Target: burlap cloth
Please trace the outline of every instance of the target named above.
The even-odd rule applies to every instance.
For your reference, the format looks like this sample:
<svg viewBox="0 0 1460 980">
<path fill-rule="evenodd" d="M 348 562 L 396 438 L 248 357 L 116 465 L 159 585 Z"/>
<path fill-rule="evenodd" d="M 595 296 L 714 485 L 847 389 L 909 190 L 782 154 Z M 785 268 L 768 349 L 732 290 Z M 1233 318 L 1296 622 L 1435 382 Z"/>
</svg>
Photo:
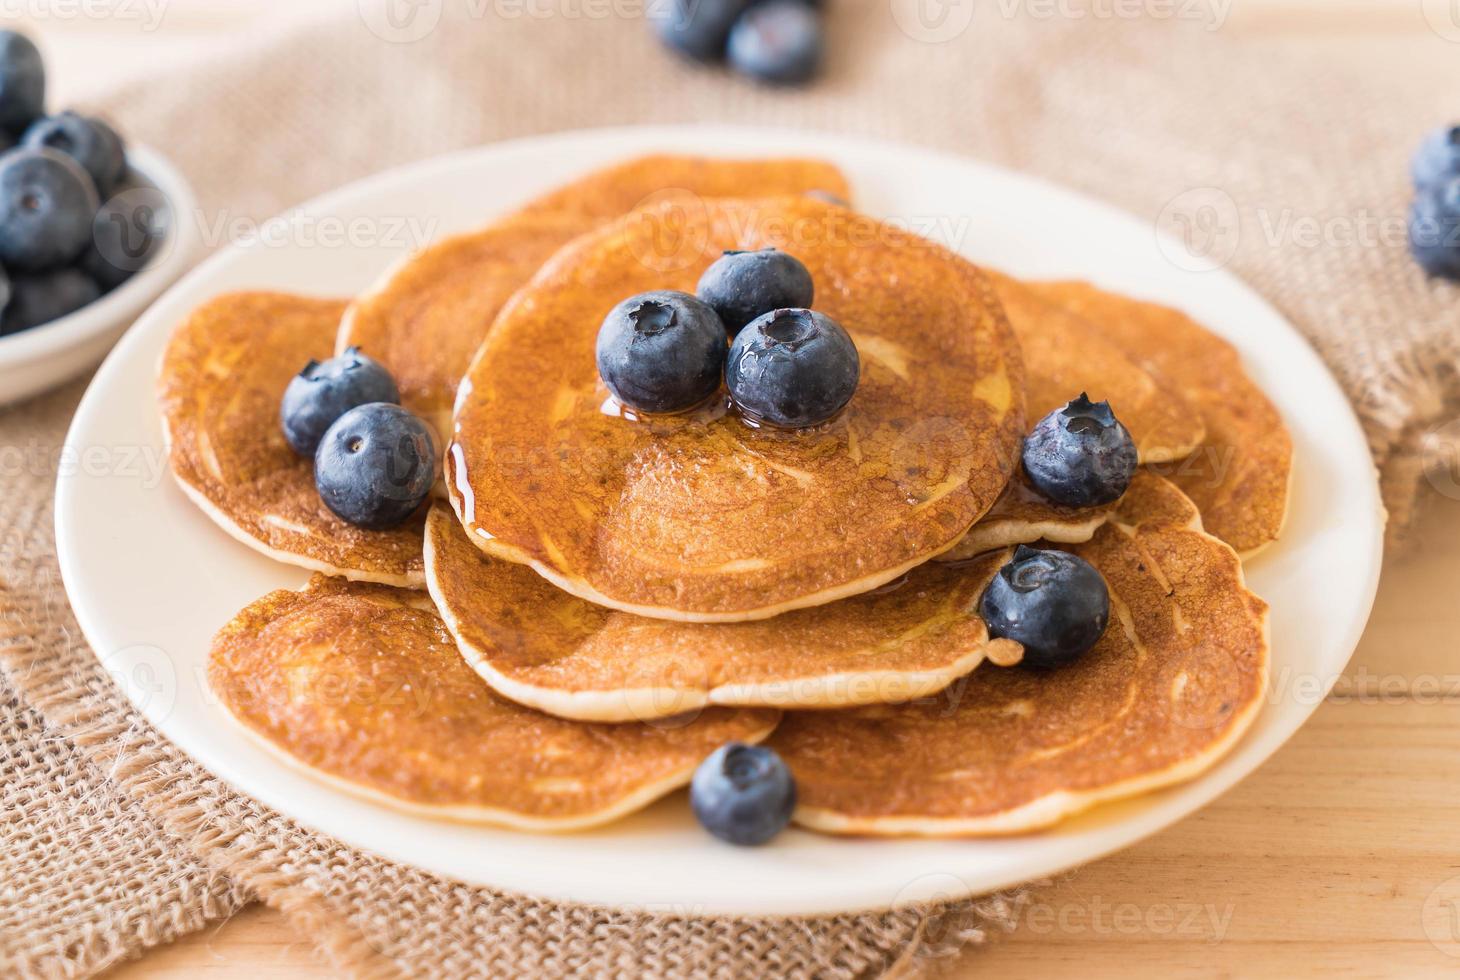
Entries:
<svg viewBox="0 0 1460 980">
<path fill-rule="evenodd" d="M 1147 4 L 1154 17 L 1129 19 L 1127 6 L 998 2 L 846 0 L 832 5 L 829 77 L 809 92 L 767 92 L 721 72 L 691 70 L 664 56 L 645 30 L 637 0 L 418 1 L 415 18 L 389 20 L 368 0 L 363 11 L 274 36 L 243 39 L 231 58 L 120 92 L 100 106 L 137 138 L 164 148 L 198 185 L 205 231 L 252 219 L 383 168 L 455 148 L 531 133 L 628 122 L 738 121 L 860 133 L 962 151 L 1086 189 L 1153 223 L 1205 232 L 1192 246 L 1194 260 L 1228 265 L 1260 290 L 1306 333 L 1343 382 L 1364 420 L 1396 526 L 1406 523 L 1421 475 L 1422 437 L 1452 414 L 1457 395 L 1457 289 L 1427 284 L 1404 256 L 1405 157 L 1421 132 L 1452 114 L 1457 46 L 1437 37 L 1392 63 L 1332 64 L 1321 53 L 1228 37 L 1216 27 L 1224 4 Z M 231 791 L 154 733 L 123 701 L 81 640 L 60 586 L 53 551 L 51 486 L 80 383 L 0 414 L 3 621 L 0 638 L 5 723 L 0 818 L 0 966 L 8 974 L 84 975 L 227 914 L 254 896 L 282 909 L 339 967 L 370 975 L 712 975 L 857 976 L 922 964 L 1015 923 L 1021 895 L 996 896 L 924 916 L 921 909 L 812 921 L 707 921 L 556 905 L 475 889 L 381 861 L 309 832 Z"/>
</svg>

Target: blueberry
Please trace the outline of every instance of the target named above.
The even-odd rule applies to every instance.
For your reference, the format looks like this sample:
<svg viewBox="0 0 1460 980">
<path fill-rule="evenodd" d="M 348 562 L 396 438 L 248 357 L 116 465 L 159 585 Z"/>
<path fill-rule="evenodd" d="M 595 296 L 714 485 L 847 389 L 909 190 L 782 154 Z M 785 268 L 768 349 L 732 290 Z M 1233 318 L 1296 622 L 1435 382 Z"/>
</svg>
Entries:
<svg viewBox="0 0 1460 980">
<path fill-rule="evenodd" d="M 37 121 L 26 130 L 21 142 L 22 146 L 51 149 L 75 159 L 89 174 L 102 198 L 108 197 L 123 180 L 127 167 L 124 145 L 118 134 L 104 121 L 83 116 L 70 110 Z"/>
<path fill-rule="evenodd" d="M 101 291 L 95 282 L 83 272 L 73 267 L 42 273 L 16 273 L 10 281 L 10 298 L 0 319 L 0 333 L 8 334 L 50 322 L 82 308 L 100 297 Z"/>
<path fill-rule="evenodd" d="M 392 376 L 382 365 L 361 353 L 358 348 L 351 347 L 344 353 L 321 363 L 312 360 L 288 383 L 281 402 L 280 419 L 287 440 L 297 454 L 307 457 L 314 456 L 324 434 L 341 417 L 352 409 L 368 403 L 399 403 L 400 396 Z"/>
<path fill-rule="evenodd" d="M 813 279 L 807 268 L 795 257 L 772 248 L 755 251 L 727 251 L 706 270 L 698 282 L 697 294 L 700 299 L 714 308 L 731 335 L 737 334 L 745 325 L 766 313 L 777 309 L 811 307 L 814 297 Z"/>
<path fill-rule="evenodd" d="M 1078 398 L 1043 418 L 1025 441 L 1022 455 L 1025 472 L 1035 487 L 1052 502 L 1074 507 L 1084 507 L 1108 503 L 1121 497 L 1128 487 L 1138 462 L 1137 451 L 1129 431 L 1116 419 L 1107 402 L 1092 403 L 1083 392 Z"/>
<path fill-rule="evenodd" d="M 692 809 L 702 826 L 717 838 L 736 845 L 758 845 L 767 842 L 788 825 L 796 802 L 796 787 L 790 771 L 780 757 L 770 748 L 731 742 L 716 750 L 697 769 L 692 780 L 690 793 Z"/>
<path fill-rule="evenodd" d="M 26 36 L 10 30 L 2 30 L 0 34 L 0 126 L 12 133 L 20 132 L 44 112 L 46 79 L 43 61 L 38 49 Z"/>
<path fill-rule="evenodd" d="M 860 377 L 860 360 L 852 339 L 838 323 L 822 313 L 804 309 L 779 309 L 766 314 L 749 323 L 734 339 L 726 366 L 726 383 L 735 404 L 749 420 L 783 428 L 805 428 L 833 419 L 852 398 Z"/>
<path fill-rule="evenodd" d="M 1086 561 L 1067 552 L 1035 549 L 1021 544 L 1010 561 L 993 576 L 980 601 L 980 612 L 992 637 L 1015 640 L 1025 647 L 1023 665 L 1038 668 L 1051 668 L 1068 664 L 1090 650 L 1104 633 L 1109 621 L 1109 592 L 1101 574 Z"/>
<path fill-rule="evenodd" d="M 437 455 L 431 428 L 414 414 L 396 404 L 377 402 L 356 406 L 338 418 L 323 436 L 315 457 L 315 483 L 321 499 L 340 519 L 369 530 L 384 530 L 402 524 L 426 501 L 436 477 Z"/>
<path fill-rule="evenodd" d="M 596 353 L 600 376 L 621 404 L 648 413 L 672 413 L 692 408 L 708 399 L 719 387 L 726 354 L 726 329 L 713 309 L 690 294 L 673 291 L 655 291 L 634 296 L 618 304 L 606 317 L 597 336 Z"/>
<path fill-rule="evenodd" d="M 1440 128 L 1427 134 L 1417 149 L 1411 161 L 1411 174 L 1415 188 L 1421 190 L 1441 181 L 1460 176 L 1460 124 Z"/>
<path fill-rule="evenodd" d="M 714 63 L 724 57 L 727 40 L 732 27 L 751 0 L 652 0 L 645 11 L 662 41 L 671 48 L 697 61 Z"/>
<path fill-rule="evenodd" d="M 92 222 L 100 204 L 93 182 L 83 169 L 69 157 L 48 149 L 19 148 L 0 155 L 0 263 L 11 270 L 42 271 L 65 265 L 76 259 L 92 237 Z"/>
<path fill-rule="evenodd" d="M 732 27 L 728 42 L 728 55 L 731 65 L 742 73 L 762 81 L 778 84 L 799 84 L 810 80 L 819 70 L 823 48 L 821 15 L 803 0 L 765 0 L 749 8 Z"/>
<path fill-rule="evenodd" d="M 1460 176 L 1425 187 L 1418 192 L 1410 214 L 1409 237 L 1411 254 L 1428 275 L 1460 280 Z"/>
<path fill-rule="evenodd" d="M 149 188 L 136 188 L 113 197 L 104 204 L 94 217 L 92 240 L 77 261 L 77 265 L 93 277 L 106 292 L 115 289 L 154 259 L 165 242 L 169 217 L 166 204 L 159 193 Z"/>
</svg>

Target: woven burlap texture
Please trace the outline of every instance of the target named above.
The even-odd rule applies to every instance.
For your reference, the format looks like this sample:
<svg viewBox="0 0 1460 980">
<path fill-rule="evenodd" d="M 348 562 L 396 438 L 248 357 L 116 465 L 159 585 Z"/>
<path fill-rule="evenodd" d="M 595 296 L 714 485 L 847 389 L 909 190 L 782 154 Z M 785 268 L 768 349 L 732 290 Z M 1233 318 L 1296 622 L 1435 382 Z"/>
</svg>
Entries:
<svg viewBox="0 0 1460 980">
<path fill-rule="evenodd" d="M 1302 329 L 1337 373 L 1363 418 L 1396 522 L 1405 522 L 1420 479 L 1423 435 L 1452 414 L 1457 397 L 1456 289 L 1425 283 L 1391 231 L 1407 207 L 1404 157 L 1420 132 L 1445 117 L 1457 47 L 1441 40 L 1395 64 L 1336 65 L 1320 54 L 1231 39 L 1207 16 L 1206 20 L 1126 19 L 1105 3 L 1083 17 L 1074 1 L 1043 17 L 1047 5 L 947 4 L 942 19 L 916 0 L 844 0 L 832 7 L 828 77 L 808 93 L 762 90 L 722 72 L 694 70 L 662 54 L 632 4 L 519 4 L 459 0 L 415 5 L 417 19 L 383 20 L 373 0 L 361 0 L 363 12 L 241 44 L 232 58 L 120 92 L 98 106 L 136 138 L 164 147 L 198 185 L 203 231 L 216 247 L 229 230 L 362 175 L 439 152 L 513 136 L 614 123 L 724 121 L 852 132 L 950 149 L 1050 177 L 1113 201 L 1153 225 L 1216 206 L 1218 259 L 1258 288 Z M 906 965 L 908 950 L 949 952 L 1017 919 L 1018 895 L 962 905 L 935 919 L 937 943 L 912 944 L 927 921 L 916 910 L 806 922 L 733 922 L 618 914 L 491 894 L 380 861 L 316 836 L 229 790 L 163 740 L 124 704 L 81 640 L 57 581 L 48 500 L 60 439 L 80 389 L 72 388 L 0 415 L 0 446 L 27 450 L 0 495 L 6 587 L 0 665 L 20 700 L 7 733 L 7 784 L 35 786 L 27 765 L 51 775 L 4 818 L 15 848 L 9 892 L 28 905 L 0 922 L 0 946 L 16 972 L 84 973 L 234 908 L 245 888 L 285 911 L 338 965 L 366 975 L 504 975 L 575 970 L 586 974 L 854 976 Z"/>
</svg>

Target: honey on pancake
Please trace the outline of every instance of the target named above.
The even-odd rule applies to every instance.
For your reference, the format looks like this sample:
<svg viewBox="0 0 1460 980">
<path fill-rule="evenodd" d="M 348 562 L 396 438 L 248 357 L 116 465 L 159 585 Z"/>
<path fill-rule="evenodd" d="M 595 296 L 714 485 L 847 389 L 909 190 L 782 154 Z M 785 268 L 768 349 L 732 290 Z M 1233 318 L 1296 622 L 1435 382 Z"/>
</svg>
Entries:
<svg viewBox="0 0 1460 980">
<path fill-rule="evenodd" d="M 287 444 L 279 424 L 279 403 L 288 381 L 310 360 L 328 359 L 343 302 L 273 293 L 226 293 L 198 307 L 173 333 L 160 363 L 157 388 L 172 473 L 185 493 L 231 536 L 277 560 L 351 579 L 418 588 L 424 584 L 420 541 L 424 514 L 397 528 L 375 532 L 350 525 L 330 511 L 320 498 L 314 481 L 312 460 L 298 456 Z"/>
<path fill-rule="evenodd" d="M 1143 469 L 1119 505 L 1116 516 L 1087 543 L 1067 548 L 1094 564 L 1110 586 L 1111 625 L 1094 648 L 1072 664 L 1052 670 L 980 668 L 933 698 L 903 705 L 789 714 L 770 742 L 797 776 L 799 800 L 795 821 L 809 828 L 832 833 L 884 835 L 973 835 L 1015 833 L 1046 827 L 1089 806 L 1192 778 L 1229 751 L 1257 714 L 1267 682 L 1266 604 L 1245 588 L 1240 561 L 1230 547 L 1202 531 L 1196 507 L 1170 483 Z M 989 650 L 991 661 L 1003 660 L 1002 651 Z"/>
<path fill-rule="evenodd" d="M 1016 344 L 989 285 L 972 265 L 930 242 L 813 200 L 790 198 L 767 201 L 706 201 L 687 224 L 673 211 L 639 212 L 564 249 L 506 306 L 469 372 L 470 386 L 458 400 L 447 487 L 474 542 L 495 556 L 530 565 L 560 588 L 595 603 L 646 616 L 700 622 L 731 622 L 762 618 L 855 595 L 877 586 L 948 548 L 993 504 L 1015 465 L 1017 443 L 1024 429 L 1022 367 Z M 591 352 L 602 315 L 625 295 L 657 288 L 692 290 L 700 274 L 725 248 L 781 247 L 807 264 L 818 284 L 817 307 L 848 328 L 863 358 L 862 383 L 841 416 L 816 428 L 790 431 L 746 426 L 736 414 L 699 413 L 631 419 L 604 407 L 608 397 Z M 668 269 L 654 260 L 655 223 L 675 220 L 694 248 Z M 845 232 L 847 220 L 865 221 L 868 237 Z"/>
</svg>

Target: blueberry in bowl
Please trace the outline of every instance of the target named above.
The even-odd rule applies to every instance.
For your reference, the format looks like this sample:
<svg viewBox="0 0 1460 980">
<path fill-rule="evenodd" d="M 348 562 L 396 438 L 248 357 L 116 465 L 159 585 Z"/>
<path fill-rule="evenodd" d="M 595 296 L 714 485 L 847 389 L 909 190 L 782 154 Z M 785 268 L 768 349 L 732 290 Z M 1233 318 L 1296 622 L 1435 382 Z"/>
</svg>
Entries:
<svg viewBox="0 0 1460 980">
<path fill-rule="evenodd" d="M 773 248 L 750 251 L 727 251 L 706 269 L 697 285 L 697 296 L 715 309 L 732 337 L 753 320 L 773 310 L 785 308 L 810 308 L 814 299 L 814 282 L 807 267 L 792 255 Z"/>
<path fill-rule="evenodd" d="M 35 44 L 22 34 L 11 30 L 0 30 L 0 128 L 12 134 L 22 131 L 44 112 L 46 85 L 46 73 L 42 57 Z"/>
<path fill-rule="evenodd" d="M 300 456 L 313 457 L 328 429 L 347 411 L 369 403 L 400 403 L 400 395 L 395 381 L 383 365 L 351 347 L 341 354 L 323 362 L 311 361 L 288 383 L 280 405 L 280 421 L 286 440 Z"/>
<path fill-rule="evenodd" d="M 663 290 L 639 294 L 617 304 L 603 320 L 596 342 L 596 357 L 600 376 L 614 396 L 624 406 L 648 414 L 667 414 L 685 411 L 704 403 L 719 389 L 725 361 L 727 341 L 725 327 L 714 309 L 695 297 L 683 292 Z"/>
<path fill-rule="evenodd" d="M 91 176 L 70 157 L 52 150 L 21 147 L 0 155 L 0 263 L 8 270 L 47 271 L 69 264 L 76 259 L 91 240 L 93 220 L 101 204 Z"/>
<path fill-rule="evenodd" d="M 1022 457 L 1025 472 L 1036 489 L 1053 502 L 1073 507 L 1088 507 L 1113 502 L 1124 494 L 1134 474 L 1138 461 L 1138 453 L 1129 431 L 1117 419 L 1107 402 L 1092 403 L 1085 393 L 1043 418 L 1025 440 Z"/>
<path fill-rule="evenodd" d="M 769 748 L 733 742 L 719 748 L 702 762 L 692 778 L 690 794 L 692 810 L 703 827 L 717 838 L 736 845 L 749 846 L 764 844 L 781 832 L 789 822 L 796 803 L 796 787 L 790 771 L 778 754 Z"/>
<path fill-rule="evenodd" d="M 127 167 L 124 143 L 118 133 L 104 121 L 68 110 L 39 120 L 28 127 L 21 140 L 22 146 L 40 149 L 50 149 L 64 154 L 75 160 L 91 177 L 99 195 L 104 199 L 110 196 L 125 178 Z"/>
<path fill-rule="evenodd" d="M 128 149 L 114 129 L 102 121 L 72 111 L 46 116 L 46 74 L 39 52 L 31 42 L 17 32 L 0 30 L 0 269 L 17 287 L 0 295 L 0 403 L 15 402 L 61 382 L 95 364 L 122 332 L 189 265 L 198 244 L 194 199 L 186 180 L 160 156 L 140 146 Z"/>
<path fill-rule="evenodd" d="M 1023 666 L 1048 669 L 1068 665 L 1090 650 L 1104 634 L 1109 622 L 1109 592 L 1102 576 L 1092 565 L 1077 556 L 1062 551 L 1042 550 L 1020 545 L 1010 561 L 995 573 L 980 600 L 979 611 L 986 623 L 991 637 L 1012 639 L 1024 646 Z"/>
<path fill-rule="evenodd" d="M 735 338 L 726 363 L 725 380 L 733 403 L 747 421 L 788 429 L 809 428 L 831 420 L 851 401 L 860 379 L 860 359 L 854 342 L 840 324 L 823 313 L 807 309 L 781 309 L 770 312 L 749 323 Z"/>
<path fill-rule="evenodd" d="M 93 279 L 79 269 L 66 267 L 48 272 L 32 273 L 16 273 L 8 282 L 7 301 L 0 317 L 0 336 L 17 333 L 58 319 L 87 306 L 100 298 L 102 291 Z"/>
<path fill-rule="evenodd" d="M 329 427 L 319 444 L 314 463 L 316 488 L 323 502 L 336 515 L 350 524 L 370 530 L 385 530 L 402 524 L 424 504 L 436 479 L 438 456 L 432 431 L 424 421 L 399 405 L 384 403 L 368 403 L 348 410 Z"/>
</svg>

